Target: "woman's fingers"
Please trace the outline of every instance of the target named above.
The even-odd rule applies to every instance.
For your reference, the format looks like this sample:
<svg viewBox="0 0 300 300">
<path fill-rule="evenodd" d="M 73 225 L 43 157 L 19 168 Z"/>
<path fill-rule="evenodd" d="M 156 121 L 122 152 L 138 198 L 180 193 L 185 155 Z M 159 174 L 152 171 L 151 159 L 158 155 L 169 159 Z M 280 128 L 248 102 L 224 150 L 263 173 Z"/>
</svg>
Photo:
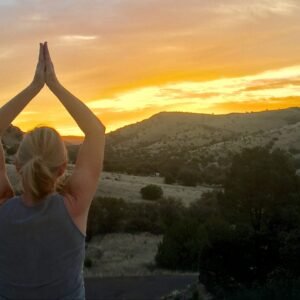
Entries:
<svg viewBox="0 0 300 300">
<path fill-rule="evenodd" d="M 44 51 L 44 47 L 42 43 L 40 43 L 39 54 L 39 59 L 37 64 L 33 81 L 34 84 L 40 88 L 41 88 L 44 86 L 45 82 L 45 66 Z"/>
<path fill-rule="evenodd" d="M 44 58 L 44 52 L 43 45 L 44 44 L 40 43 L 39 56 L 39 62 L 43 62 Z"/>
<path fill-rule="evenodd" d="M 46 62 L 51 62 L 51 59 L 49 51 L 47 42 L 45 42 L 44 45 L 44 51 Z"/>
<path fill-rule="evenodd" d="M 44 45 L 45 66 L 45 79 L 46 83 L 50 89 L 55 87 L 58 83 L 58 79 L 57 79 L 52 61 L 50 55 L 47 42 L 45 42 Z"/>
</svg>

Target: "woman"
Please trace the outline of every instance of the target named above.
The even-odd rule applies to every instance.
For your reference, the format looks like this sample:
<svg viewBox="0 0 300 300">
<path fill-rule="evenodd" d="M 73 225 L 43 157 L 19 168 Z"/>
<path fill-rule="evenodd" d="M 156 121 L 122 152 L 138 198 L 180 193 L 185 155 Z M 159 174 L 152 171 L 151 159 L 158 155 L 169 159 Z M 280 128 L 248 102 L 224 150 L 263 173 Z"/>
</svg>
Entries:
<svg viewBox="0 0 300 300">
<path fill-rule="evenodd" d="M 62 139 L 54 129 L 46 127 L 37 128 L 26 134 L 16 154 L 16 168 L 22 179 L 23 194 L 15 197 L 6 173 L 2 144 L 0 153 L 0 299 L 85 299 L 85 294 L 82 270 L 85 251 L 85 238 L 88 213 L 95 192 L 102 167 L 105 136 L 105 127 L 83 103 L 64 88 L 57 79 L 49 53 L 47 43 L 40 44 L 39 60 L 33 81 L 28 87 L 2 107 L 0 111 L 0 134 L 3 134 L 8 126 L 31 100 L 46 84 L 56 96 L 74 119 L 85 135 L 84 141 L 80 148 L 74 170 L 66 184 L 63 194 L 55 191 L 58 178 L 64 173 L 67 163 L 67 153 Z"/>
</svg>

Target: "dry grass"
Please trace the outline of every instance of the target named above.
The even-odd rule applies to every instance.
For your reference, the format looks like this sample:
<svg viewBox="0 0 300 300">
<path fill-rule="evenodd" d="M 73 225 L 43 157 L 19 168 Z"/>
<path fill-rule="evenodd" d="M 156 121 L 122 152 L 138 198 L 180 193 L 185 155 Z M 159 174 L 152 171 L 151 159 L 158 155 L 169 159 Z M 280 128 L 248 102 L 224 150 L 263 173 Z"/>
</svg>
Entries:
<svg viewBox="0 0 300 300">
<path fill-rule="evenodd" d="M 155 184 L 160 186 L 163 190 L 165 197 L 171 197 L 181 199 L 185 205 L 189 205 L 192 202 L 201 197 L 202 193 L 212 189 L 210 188 L 201 186 L 193 187 L 188 187 L 177 185 L 169 185 L 163 183 L 163 178 L 159 177 L 143 176 L 138 176 L 121 174 L 104 172 L 101 177 L 98 188 L 97 192 L 97 196 L 120 198 L 130 202 L 139 202 L 143 200 L 140 194 L 140 189 L 146 185 L 151 184 Z"/>
<path fill-rule="evenodd" d="M 136 276 L 163 273 L 163 270 L 154 270 L 153 267 L 155 262 L 154 260 L 158 245 L 162 238 L 162 236 L 154 235 L 147 233 L 134 234 L 117 233 L 113 234 L 108 234 L 104 236 L 95 236 L 89 244 L 86 253 L 86 257 L 89 257 L 92 261 L 92 268 L 84 268 L 84 272 L 85 276 L 96 276 L 100 277 L 115 276 Z"/>
</svg>

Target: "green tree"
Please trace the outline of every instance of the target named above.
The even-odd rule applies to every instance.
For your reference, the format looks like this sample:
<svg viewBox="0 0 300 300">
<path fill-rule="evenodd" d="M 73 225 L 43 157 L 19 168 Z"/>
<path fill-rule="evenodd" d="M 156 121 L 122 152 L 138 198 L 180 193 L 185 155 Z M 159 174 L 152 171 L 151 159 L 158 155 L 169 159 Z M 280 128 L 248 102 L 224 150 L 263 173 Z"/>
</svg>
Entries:
<svg viewBox="0 0 300 300">
<path fill-rule="evenodd" d="M 188 218 L 177 220 L 172 226 L 168 227 L 168 228 L 163 238 L 163 241 L 159 244 L 157 253 L 155 259 L 158 266 L 175 270 L 198 270 L 198 265 L 201 246 L 204 244 L 203 240 L 205 236 L 205 232 L 204 232 L 202 227 L 198 226 L 197 222 Z"/>
<path fill-rule="evenodd" d="M 224 195 L 221 202 L 222 208 L 228 219 L 235 224 L 239 222 L 251 224 L 254 231 L 258 232 L 264 229 L 271 224 L 272 220 L 279 217 L 284 206 L 288 205 L 293 200 L 293 196 L 299 192 L 299 180 L 297 176 L 293 161 L 285 152 L 278 150 L 270 152 L 265 148 L 258 148 L 245 149 L 239 154 L 234 157 L 225 181 L 224 188 Z"/>
<path fill-rule="evenodd" d="M 292 276 L 297 277 L 297 272 L 292 267 L 299 258 L 298 252 L 300 241 L 297 237 L 297 233 L 300 227 L 299 182 L 293 163 L 289 155 L 282 151 L 276 150 L 272 152 L 265 148 L 253 148 L 244 150 L 233 158 L 232 163 L 224 184 L 224 192 L 219 195 L 219 208 L 222 213 L 220 217 L 228 225 L 214 226 L 208 225 L 208 246 L 201 252 L 200 261 L 200 268 L 202 275 L 202 281 L 215 293 L 222 291 L 231 291 L 243 288 L 251 288 L 255 285 L 264 285 L 280 270 L 284 270 Z M 216 227 L 217 231 L 211 231 L 212 227 Z"/>
</svg>

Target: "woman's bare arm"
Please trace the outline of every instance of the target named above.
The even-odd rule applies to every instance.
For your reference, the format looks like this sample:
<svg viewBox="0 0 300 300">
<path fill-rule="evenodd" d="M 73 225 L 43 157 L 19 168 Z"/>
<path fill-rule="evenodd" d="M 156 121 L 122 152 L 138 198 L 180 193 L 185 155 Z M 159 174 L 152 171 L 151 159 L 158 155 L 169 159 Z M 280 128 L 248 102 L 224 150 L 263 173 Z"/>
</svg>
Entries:
<svg viewBox="0 0 300 300">
<path fill-rule="evenodd" d="M 0 142 L 0 205 L 2 204 L 8 199 L 14 196 L 14 193 L 9 180 L 7 176 L 6 169 L 4 152 L 1 140 Z"/>
<path fill-rule="evenodd" d="M 31 100 L 37 95 L 40 90 L 35 84 L 31 83 L 30 85 L 4 105 L 0 110 L 0 135 L 2 135 L 12 122 L 20 113 Z"/>
<path fill-rule="evenodd" d="M 86 215 L 90 206 L 91 202 L 96 191 L 99 177 L 102 169 L 105 140 L 105 127 L 89 108 L 60 84 L 56 77 L 52 61 L 51 60 L 47 44 L 44 47 L 45 52 L 46 68 L 46 83 L 50 89 L 57 97 L 76 122 L 85 135 L 84 141 L 80 148 L 77 158 L 74 171 L 69 180 L 67 188 L 67 193 L 69 193 L 73 199 L 73 211 L 74 215 Z"/>
<path fill-rule="evenodd" d="M 20 113 L 25 107 L 39 92 L 45 84 L 44 73 L 45 64 L 44 59 L 43 50 L 43 46 L 44 45 L 40 44 L 40 48 L 39 59 L 36 70 L 34 78 L 30 85 L 28 86 L 22 91 L 3 106 L 0 110 L 0 136 L 2 135 L 12 122 Z"/>
<path fill-rule="evenodd" d="M 2 107 L 0 109 L 0 138 L 12 122 L 20 113 L 31 100 L 35 97 L 45 84 L 45 78 L 44 74 L 45 64 L 43 52 L 43 46 L 44 45 L 40 44 L 39 56 L 39 60 L 36 69 L 35 75 L 33 80 L 31 84 L 22 91 L 8 102 Z M 5 158 L 2 142 L 0 140 L 0 203 L 4 202 L 8 199 L 14 195 L 13 191 L 10 183 L 6 173 Z"/>
</svg>

